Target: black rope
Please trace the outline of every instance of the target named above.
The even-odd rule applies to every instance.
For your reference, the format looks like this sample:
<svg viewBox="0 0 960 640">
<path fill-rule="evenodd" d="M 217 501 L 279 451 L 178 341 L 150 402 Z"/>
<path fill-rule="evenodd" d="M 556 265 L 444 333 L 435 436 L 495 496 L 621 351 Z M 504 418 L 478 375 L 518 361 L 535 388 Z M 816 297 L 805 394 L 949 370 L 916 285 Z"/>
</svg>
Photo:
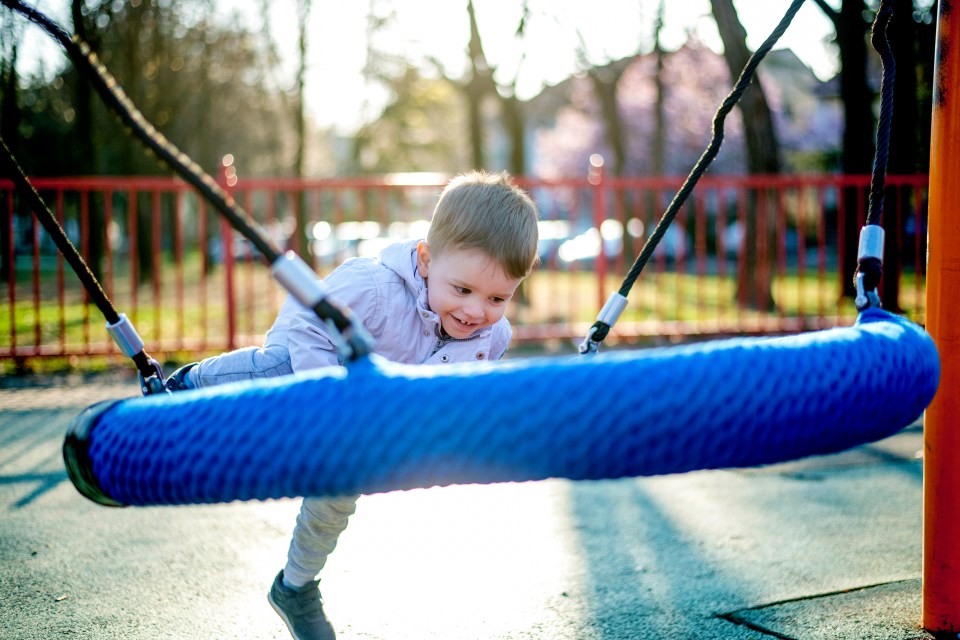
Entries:
<svg viewBox="0 0 960 640">
<path fill-rule="evenodd" d="M 758 65 L 787 29 L 805 0 L 793 0 L 780 22 L 758 49 L 752 54 L 743 69 L 734 87 L 721 104 L 713 118 L 712 127 L 712 137 L 707 147 L 670 203 L 656 226 L 648 238 L 624 280 L 618 292 L 621 296 L 626 297 L 672 222 L 698 182 L 718 153 L 724 137 L 724 124 L 726 117 L 738 102 L 752 80 Z M 608 324 L 599 321 L 593 325 L 591 339 L 595 342 L 600 342 L 605 338 L 611 328 Z"/>
<path fill-rule="evenodd" d="M 873 24 L 871 34 L 871 43 L 880 56 L 882 63 L 881 92 L 881 101 L 877 132 L 876 146 L 871 183 L 869 208 L 866 224 L 880 225 L 883 209 L 885 178 L 889 152 L 890 132 L 893 113 L 894 86 L 896 67 L 895 60 L 887 35 L 887 29 L 893 14 L 893 5 L 891 0 L 882 0 Z"/>
<path fill-rule="evenodd" d="M 896 65 L 887 34 L 887 29 L 893 14 L 893 3 L 889 0 L 882 0 L 873 23 L 871 33 L 871 43 L 881 58 L 882 72 L 880 92 L 881 100 L 876 137 L 876 144 L 870 190 L 866 225 L 882 226 L 886 169 L 888 161 L 891 123 L 893 114 L 894 84 Z M 867 296 L 863 302 L 880 304 L 875 292 L 882 276 L 882 257 L 858 257 L 858 262 L 854 277 L 854 286 L 862 275 L 862 288 Z"/>
<path fill-rule="evenodd" d="M 198 191 L 231 225 L 254 245 L 271 266 L 282 257 L 282 252 L 268 239 L 268 235 L 261 228 L 212 177 L 173 144 L 147 120 L 122 90 L 115 79 L 99 61 L 88 45 L 77 36 L 71 36 L 52 20 L 36 9 L 16 0 L 0 0 L 5 5 L 39 26 L 63 46 L 79 71 L 88 78 L 104 102 L 148 149 Z M 326 299 L 323 304 L 314 305 L 314 310 L 322 320 L 330 320 L 351 344 L 355 357 L 368 353 L 363 339 L 357 336 L 357 322 L 351 310 Z"/>
<path fill-rule="evenodd" d="M 0 156 L 0 162 L 18 190 L 54 242 L 66 261 L 75 272 L 93 302 L 102 313 L 108 324 L 114 325 L 120 321 L 120 316 L 87 264 L 67 235 L 39 194 L 30 182 L 4 140 L 0 136 L 0 146 L 3 152 Z M 159 367 L 155 360 L 142 350 L 130 357 L 145 380 L 158 373 Z"/>
<path fill-rule="evenodd" d="M 159 158 L 202 194 L 241 233 L 255 246 L 270 264 L 282 254 L 268 239 L 267 235 L 205 171 L 172 143 L 148 121 L 121 89 L 118 82 L 100 62 L 88 45 L 76 36 L 72 36 L 52 20 L 38 10 L 17 0 L 1 0 L 3 4 L 16 11 L 43 29 L 63 47 L 79 71 L 87 77 L 103 101 L 140 140 Z"/>
<path fill-rule="evenodd" d="M 119 321 L 119 315 L 89 267 L 63 230 L 39 194 L 29 181 L 4 140 L 0 136 L 0 145 L 3 151 L 2 158 L 3 165 L 19 192 L 33 211 L 64 257 L 76 274 L 89 294 L 91 299 L 111 325 Z"/>
</svg>

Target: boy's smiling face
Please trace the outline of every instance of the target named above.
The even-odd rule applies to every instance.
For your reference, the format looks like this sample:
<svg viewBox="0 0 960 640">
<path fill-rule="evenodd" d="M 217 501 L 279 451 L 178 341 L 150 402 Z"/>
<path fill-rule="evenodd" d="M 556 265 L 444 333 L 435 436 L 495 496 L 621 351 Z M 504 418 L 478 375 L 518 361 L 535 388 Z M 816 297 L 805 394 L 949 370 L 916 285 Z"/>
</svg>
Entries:
<svg viewBox="0 0 960 640">
<path fill-rule="evenodd" d="M 427 242 L 420 242 L 417 251 L 417 261 L 419 273 L 428 283 L 428 305 L 440 318 L 442 328 L 450 336 L 456 338 L 466 338 L 478 330 L 493 325 L 503 317 L 508 303 L 522 280 L 505 274 L 501 266 L 484 252 L 478 249 L 450 249 L 438 255 L 431 255 Z"/>
</svg>

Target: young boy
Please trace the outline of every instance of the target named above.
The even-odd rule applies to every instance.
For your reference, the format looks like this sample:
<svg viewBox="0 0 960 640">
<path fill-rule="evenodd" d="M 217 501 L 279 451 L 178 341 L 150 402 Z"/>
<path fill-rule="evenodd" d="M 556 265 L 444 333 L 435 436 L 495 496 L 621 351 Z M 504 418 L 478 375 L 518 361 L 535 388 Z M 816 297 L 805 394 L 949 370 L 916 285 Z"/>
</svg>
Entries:
<svg viewBox="0 0 960 640">
<path fill-rule="evenodd" d="M 324 280 L 332 298 L 352 309 L 375 340 L 375 352 L 396 362 L 439 364 L 501 358 L 513 335 L 503 312 L 522 280 L 530 273 L 537 259 L 537 209 L 533 201 L 504 174 L 473 172 L 456 177 L 444 187 L 435 209 L 426 241 L 401 242 L 387 247 L 376 260 L 359 258 L 346 261 Z M 294 530 L 285 567 L 278 573 L 267 598 L 297 640 L 334 639 L 335 633 L 323 610 L 317 577 L 355 510 L 357 495 L 333 498 L 305 498 Z M 218 356 L 175 372 L 168 384 L 175 390 L 301 371 L 338 364 L 337 350 L 327 328 L 312 310 L 305 309 L 288 297 L 262 349 L 250 348 Z"/>
</svg>

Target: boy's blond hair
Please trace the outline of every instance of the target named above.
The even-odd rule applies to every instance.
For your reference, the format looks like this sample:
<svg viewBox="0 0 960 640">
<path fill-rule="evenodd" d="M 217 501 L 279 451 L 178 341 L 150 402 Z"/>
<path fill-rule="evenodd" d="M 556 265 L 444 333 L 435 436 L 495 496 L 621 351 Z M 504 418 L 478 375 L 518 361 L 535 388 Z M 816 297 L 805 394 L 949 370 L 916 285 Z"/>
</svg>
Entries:
<svg viewBox="0 0 960 640">
<path fill-rule="evenodd" d="M 537 207 L 528 194 L 515 184 L 506 172 L 491 174 L 481 171 L 472 171 L 453 178 L 444 188 L 434 211 L 427 239 L 432 254 L 437 255 L 451 249 L 478 249 L 486 253 L 499 264 L 506 274 L 513 278 L 524 278 L 531 272 L 537 260 L 538 231 L 537 224 L 539 215 Z"/>
</svg>

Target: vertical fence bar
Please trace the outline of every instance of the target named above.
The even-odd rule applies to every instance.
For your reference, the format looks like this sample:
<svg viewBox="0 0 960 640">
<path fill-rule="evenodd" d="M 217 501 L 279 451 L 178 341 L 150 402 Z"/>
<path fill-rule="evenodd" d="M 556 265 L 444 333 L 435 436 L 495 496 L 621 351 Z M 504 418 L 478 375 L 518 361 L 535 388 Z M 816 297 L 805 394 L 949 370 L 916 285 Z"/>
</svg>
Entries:
<svg viewBox="0 0 960 640">
<path fill-rule="evenodd" d="M 222 255 L 225 280 L 225 293 L 227 328 L 226 350 L 233 350 L 235 346 L 237 330 L 236 323 L 236 300 L 234 286 L 234 274 L 235 268 L 233 250 L 232 228 L 225 218 L 220 219 L 222 246 Z"/>
<path fill-rule="evenodd" d="M 914 235 L 914 296 L 915 304 L 920 305 L 921 298 L 925 293 L 924 288 L 920 283 L 926 279 L 924 243 L 921 242 L 926 238 L 926 227 L 923 223 L 921 213 L 922 195 L 921 186 L 917 185 L 913 189 Z M 925 324 L 925 310 L 922 315 L 918 308 L 917 319 L 920 324 Z"/>
<path fill-rule="evenodd" d="M 105 280 L 106 294 L 112 298 L 114 294 L 114 279 L 115 277 L 112 230 L 113 226 L 113 191 L 110 189 L 106 189 L 103 194 L 104 210 L 104 229 L 105 237 L 104 241 L 105 259 Z"/>
<path fill-rule="evenodd" d="M 128 189 L 127 194 L 128 228 L 129 283 L 131 300 L 131 317 L 135 325 L 138 319 L 138 291 L 139 269 L 137 254 L 138 224 L 137 195 L 133 189 Z"/>
<path fill-rule="evenodd" d="M 600 233 L 601 226 L 606 214 L 606 198 L 604 181 L 603 160 L 597 153 L 590 157 L 590 166 L 588 176 L 588 181 L 593 187 L 593 224 L 599 236 L 599 250 L 596 260 L 597 303 L 596 310 L 598 311 L 603 307 L 606 297 L 606 277 L 607 265 L 603 239 Z"/>
<path fill-rule="evenodd" d="M 674 319 L 678 331 L 687 314 L 685 308 L 688 259 L 686 251 L 676 251 L 674 262 L 674 280 L 675 284 L 674 291 Z M 682 240 L 682 246 L 687 247 L 687 219 L 693 203 L 690 199 L 680 207 L 671 226 L 675 227 L 674 231 Z M 668 245 L 665 249 L 670 249 Z M 670 239 L 665 241 L 669 243 Z"/>
<path fill-rule="evenodd" d="M 7 264 L 10 341 L 10 352 L 11 356 L 15 355 L 17 344 L 16 317 L 16 281 L 15 230 L 14 217 L 15 213 L 14 202 L 14 188 L 6 189 L 7 221 L 8 228 L 6 254 Z"/>
<path fill-rule="evenodd" d="M 103 269 L 105 292 L 108 298 L 114 299 L 115 270 L 113 248 L 113 237 L 112 230 L 114 226 L 113 215 L 113 192 L 111 188 L 105 186 L 100 198 L 103 203 L 103 246 L 104 254 Z M 111 340 L 107 350 L 112 353 L 118 352 Z"/>
<path fill-rule="evenodd" d="M 161 318 L 162 302 L 162 264 L 160 259 L 162 250 L 161 203 L 161 191 L 156 187 L 151 194 L 151 231 L 152 237 L 151 252 L 153 307 L 153 331 L 152 338 L 155 345 L 159 346 L 163 338 L 163 331 Z"/>
<path fill-rule="evenodd" d="M 174 250 L 175 272 L 175 289 L 177 314 L 176 347 L 181 350 L 184 348 L 185 309 L 184 304 L 184 283 L 183 212 L 184 192 L 179 189 L 173 192 L 174 199 Z"/>
<path fill-rule="evenodd" d="M 33 277 L 32 281 L 33 287 L 34 327 L 34 354 L 39 355 L 42 341 L 41 336 L 41 328 L 40 283 L 40 254 L 39 250 L 40 242 L 39 226 L 36 216 L 31 216 L 32 257 L 33 263 Z"/>
<path fill-rule="evenodd" d="M 277 232 L 279 222 L 277 208 L 277 199 L 282 192 L 274 188 L 269 188 L 265 190 L 266 207 L 265 220 L 265 226 L 267 233 L 271 235 L 274 242 L 280 244 Z M 278 287 L 270 287 L 269 291 L 270 305 L 270 309 L 279 309 L 280 304 L 278 301 Z M 252 327 L 252 316 L 253 310 L 251 304 L 251 308 L 248 312 L 248 318 Z"/>
<path fill-rule="evenodd" d="M 78 197 L 80 201 L 80 218 L 81 252 L 83 258 L 86 263 L 90 265 L 90 236 L 89 191 L 82 189 L 78 191 Z M 90 354 L 90 296 L 85 286 L 83 289 L 83 336 L 84 354 Z"/>
<path fill-rule="evenodd" d="M 819 190 L 817 196 L 818 205 L 817 210 L 818 214 L 817 219 L 817 307 L 818 318 L 822 320 L 826 314 L 824 293 L 826 286 L 825 282 L 826 274 L 826 187 Z M 838 200 L 841 196 L 841 192 L 838 188 Z"/>
<path fill-rule="evenodd" d="M 796 265 L 797 289 L 797 316 L 802 320 L 806 318 L 805 300 L 806 282 L 806 243 L 808 190 L 801 185 L 797 186 L 797 213 L 796 218 L 797 240 Z"/>
<path fill-rule="evenodd" d="M 926 328 L 937 344 L 941 363 L 939 390 L 926 412 L 924 428 L 924 492 L 922 614 L 923 626 L 933 632 L 960 632 L 960 518 L 960 465 L 955 461 L 960 447 L 960 329 L 957 322 L 957 307 L 960 294 L 960 231 L 953 214 L 960 208 L 960 195 L 955 187 L 960 181 L 960 99 L 955 89 L 960 81 L 960 57 L 956 48 L 960 40 L 960 14 L 950 1 L 943 0 L 938 6 L 938 40 L 936 44 L 930 164 L 927 300 Z"/>
<path fill-rule="evenodd" d="M 244 302 L 245 333 L 249 336 L 254 335 L 255 327 L 254 312 L 255 308 L 254 257 L 254 250 L 251 246 L 250 251 L 245 251 L 243 255 L 239 256 L 240 260 L 238 264 L 242 263 L 246 276 L 246 282 Z M 251 190 L 244 190 L 243 207 L 253 215 Z M 267 189 L 265 196 L 271 203 L 275 195 L 273 191 Z M 245 238 L 243 241 L 243 246 L 247 246 Z"/>
<path fill-rule="evenodd" d="M 210 262 L 209 249 L 208 215 L 205 201 L 195 194 L 194 196 L 197 200 L 198 236 L 198 242 L 200 253 L 199 301 L 200 307 L 198 323 L 200 327 L 199 348 L 206 351 L 208 347 L 208 285 L 209 275 L 212 269 Z"/>
<path fill-rule="evenodd" d="M 701 320 L 708 315 L 704 312 L 707 308 L 703 283 L 707 277 L 707 213 L 706 194 L 702 191 L 695 195 L 694 203 L 695 265 L 695 278 L 696 316 L 697 326 L 701 326 Z"/>
<path fill-rule="evenodd" d="M 12 187 L 5 191 L 7 206 L 7 244 L 6 248 L 7 262 L 7 300 L 10 304 L 10 356 L 16 354 L 17 348 L 17 260 L 14 254 L 17 244 L 14 238 L 16 231 L 16 227 L 13 223 L 13 217 L 14 213 L 13 204 L 14 191 Z"/>
<path fill-rule="evenodd" d="M 786 284 L 789 276 L 788 269 L 787 217 L 786 192 L 790 187 L 781 184 L 780 189 L 776 189 L 774 197 L 775 223 L 775 244 L 776 260 L 773 277 L 773 283 L 779 282 Z M 787 287 L 781 287 L 779 291 L 773 286 L 774 304 L 778 319 L 778 329 L 783 330 L 789 326 L 786 322 L 785 304 L 779 299 Z"/>
<path fill-rule="evenodd" d="M 226 350 L 233 350 L 235 346 L 237 329 L 236 324 L 236 304 L 234 286 L 234 274 L 233 233 L 232 228 L 225 217 L 220 217 L 222 256 L 225 281 L 225 296 L 227 324 Z M 233 196 L 237 181 L 235 171 L 232 166 L 234 157 L 228 155 L 224 157 L 221 163 L 218 176 L 218 181 L 223 189 Z"/>
<path fill-rule="evenodd" d="M 60 351 L 61 355 L 66 355 L 66 319 L 65 290 L 63 256 L 61 252 L 57 250 L 57 297 L 59 329 L 60 333 L 59 338 Z M 56 218 L 61 228 L 64 228 L 64 199 L 62 190 L 58 190 L 56 197 Z"/>
</svg>

